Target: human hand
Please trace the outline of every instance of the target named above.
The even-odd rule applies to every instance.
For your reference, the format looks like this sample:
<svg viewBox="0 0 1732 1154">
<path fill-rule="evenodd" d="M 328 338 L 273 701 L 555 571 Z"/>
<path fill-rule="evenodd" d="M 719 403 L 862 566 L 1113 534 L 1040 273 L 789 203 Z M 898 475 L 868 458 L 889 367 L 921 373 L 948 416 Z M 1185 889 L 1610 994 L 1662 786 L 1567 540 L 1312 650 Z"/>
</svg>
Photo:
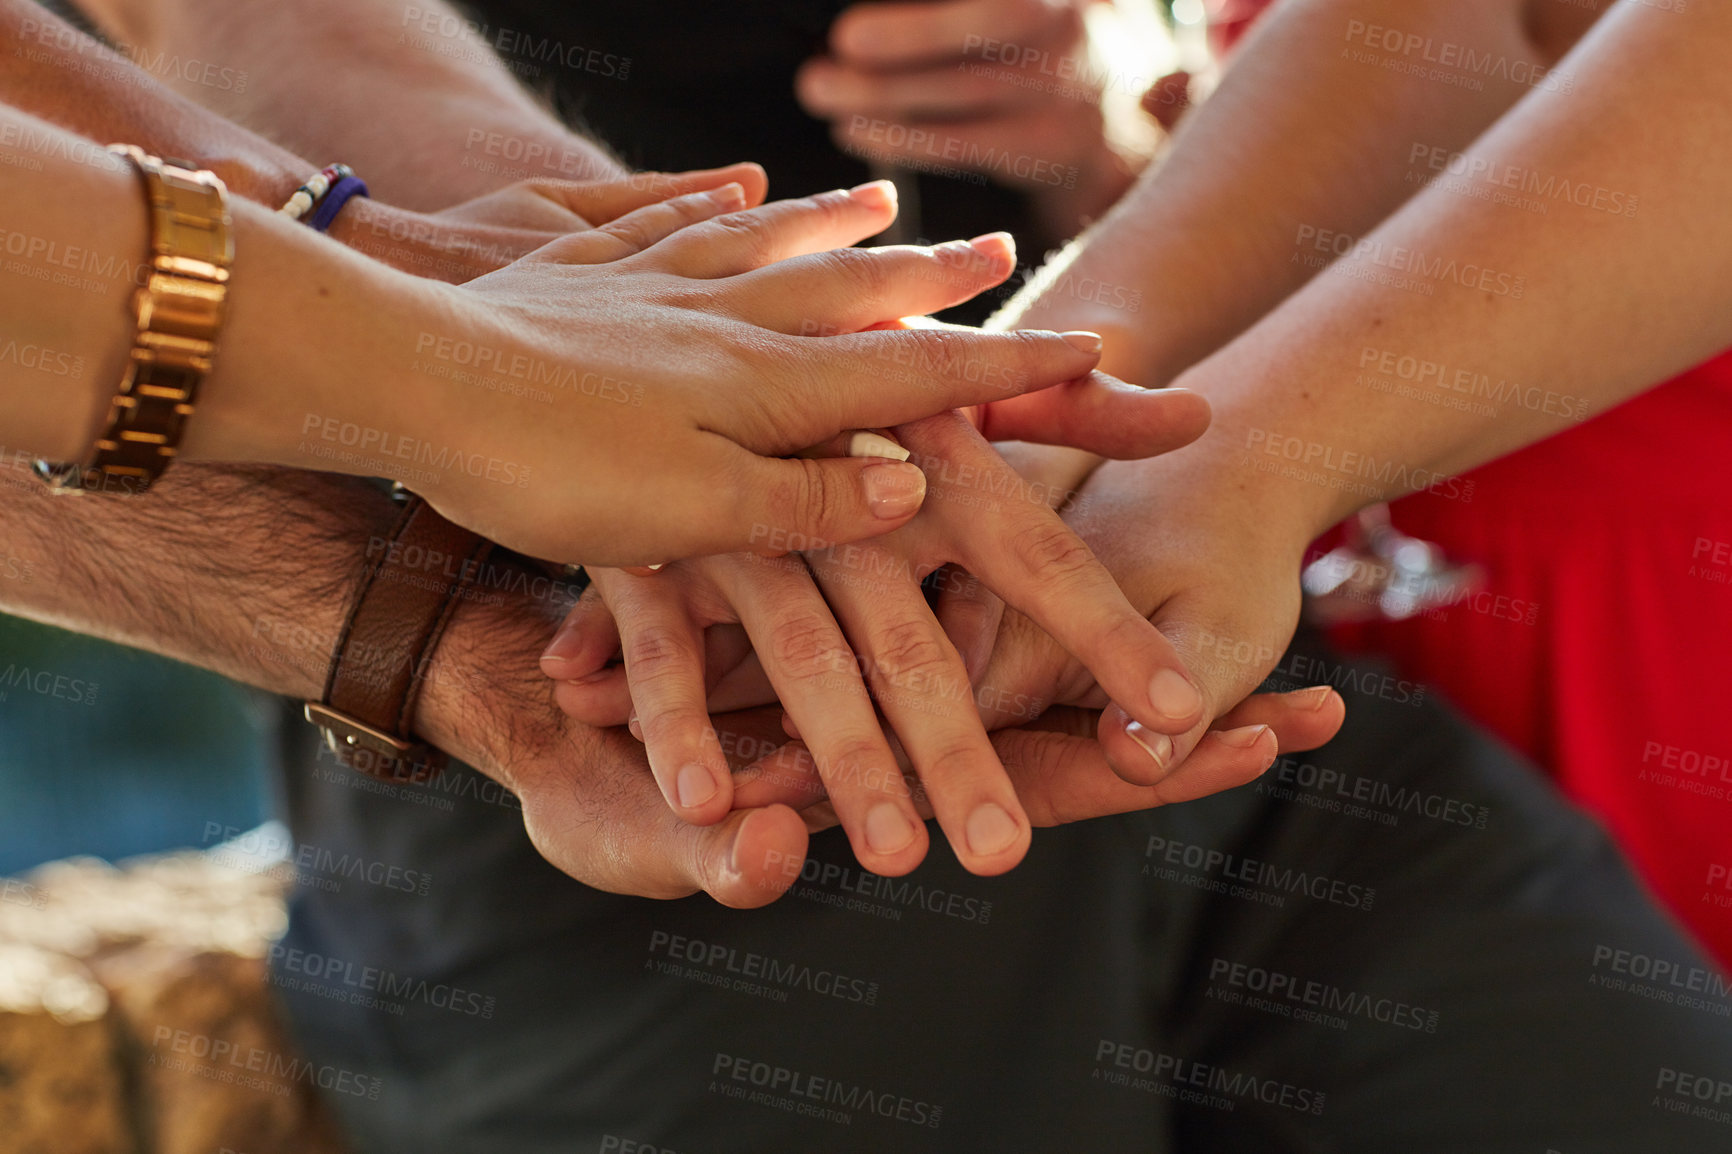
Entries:
<svg viewBox="0 0 1732 1154">
<path fill-rule="evenodd" d="M 806 852 L 807 832 L 796 812 L 778 803 L 737 810 L 715 825 L 697 826 L 670 813 L 647 766 L 643 747 L 624 730 L 591 728 L 553 706 L 553 685 L 535 670 L 535 659 L 556 619 L 557 606 L 546 598 L 507 594 L 501 598 L 462 598 L 426 669 L 415 725 L 420 736 L 504 785 L 519 799 L 529 840 L 550 863 L 584 884 L 609 892 L 660 899 L 680 898 L 702 890 L 724 905 L 750 909 L 776 900 L 794 880 Z M 781 741 L 774 711 L 723 718 L 716 722 L 731 748 L 772 748 Z"/>
<path fill-rule="evenodd" d="M 338 241 L 402 271 L 451 283 L 462 283 L 497 270 L 562 236 L 612 222 L 628 213 L 671 198 L 716 189 L 735 182 L 742 186 L 746 206 L 761 204 L 768 182 L 760 165 L 745 163 L 718 169 L 680 173 L 636 173 L 616 179 L 579 182 L 548 179 L 527 180 L 437 212 L 421 213 L 364 198 L 354 198 L 332 226 L 329 234 Z"/>
<path fill-rule="evenodd" d="M 1092 475 L 1066 513 L 1066 522 L 1095 550 L 1132 602 L 1167 636 L 1196 680 L 1209 716 L 1242 700 L 1270 674 L 1295 632 L 1300 606 L 1299 569 L 1305 548 L 1320 530 L 1313 501 L 1291 484 L 1270 484 L 1263 474 L 1242 467 L 1237 454 L 1210 436 L 1182 454 L 1139 462 L 1108 462 Z M 1005 611 L 1000 622 L 981 609 L 957 628 L 962 644 L 977 644 L 990 631 L 996 640 L 983 680 L 1012 692 L 1085 706 L 1105 706 L 1099 734 L 1108 759 L 1124 780 L 1144 786 L 1165 782 L 1205 734 L 1201 725 L 1176 735 L 1150 731 L 1110 704 L 1087 670 L 1019 612 Z M 1316 700 L 1340 725 L 1339 699 L 1318 694 Z M 989 714 L 989 722 L 1010 723 L 1015 717 Z"/>
<path fill-rule="evenodd" d="M 941 0 L 937 2 L 859 3 L 845 10 L 831 27 L 828 55 L 807 61 L 796 75 L 796 94 L 809 114 L 830 120 L 837 147 L 877 162 L 974 171 L 1063 204 L 1071 221 L 1050 213 L 1055 238 L 1072 234 L 1081 218 L 1097 216 L 1126 190 L 1152 152 L 1157 134 L 1136 108 L 1137 93 L 1092 37 L 1113 6 L 1087 0 Z"/>
<path fill-rule="evenodd" d="M 873 712 L 874 699 L 895 733 L 960 861 L 978 874 L 1012 869 L 1028 847 L 1028 819 L 990 746 L 977 709 L 1005 702 L 990 680 L 976 693 L 942 623 L 926 605 L 920 579 L 944 566 L 944 593 L 975 584 L 995 589 L 1038 621 L 1150 730 L 1177 735 L 1210 720 L 1165 639 L 1127 604 L 1110 578 L 1052 511 L 1046 495 L 1020 479 L 958 413 L 899 427 L 897 434 L 930 477 L 929 501 L 920 516 L 895 534 L 857 545 L 808 549 L 804 555 L 817 584 L 793 561 L 737 555 L 675 565 L 649 577 L 592 569 L 597 593 L 578 606 L 542 660 L 545 672 L 564 682 L 555 700 L 592 725 L 633 720 L 670 805 L 694 822 L 719 820 L 733 802 L 730 777 L 709 714 L 780 698 L 865 868 L 893 876 L 914 868 L 927 849 L 918 809 Z M 1199 796 L 1250 779 L 1267 767 L 1277 752 L 1273 733 L 1257 728 L 1223 735 L 1168 782 L 1165 794 Z M 1176 421 L 1161 451 L 1196 436 L 1192 398 L 1168 394 Z M 1033 720 L 1051 700 L 1021 697 L 1012 708 L 1020 720 Z M 617 651 L 624 654 L 624 669 L 604 668 Z M 746 630 L 709 630 L 736 621 Z"/>
<path fill-rule="evenodd" d="M 1015 265 L 1009 240 L 1000 234 L 938 247 L 827 250 L 881 230 L 895 212 L 887 184 L 738 211 L 739 189 L 681 197 L 555 242 L 502 271 L 440 294 L 437 327 L 418 317 L 399 324 L 400 340 L 420 346 L 496 350 L 498 364 L 555 365 L 573 380 L 546 411 L 480 392 L 439 413 L 434 443 L 463 444 L 471 456 L 517 464 L 517 477 L 536 476 L 535 488 L 464 477 L 418 491 L 449 518 L 533 556 L 598 564 L 641 564 L 742 548 L 777 532 L 840 543 L 886 532 L 912 518 L 925 493 L 920 470 L 891 460 L 766 460 L 833 437 L 846 428 L 879 426 L 1086 377 L 1100 352 L 1092 334 L 860 331 L 893 318 L 945 308 L 1005 279 Z M 427 379 L 413 372 L 391 392 L 393 409 Z"/>
</svg>

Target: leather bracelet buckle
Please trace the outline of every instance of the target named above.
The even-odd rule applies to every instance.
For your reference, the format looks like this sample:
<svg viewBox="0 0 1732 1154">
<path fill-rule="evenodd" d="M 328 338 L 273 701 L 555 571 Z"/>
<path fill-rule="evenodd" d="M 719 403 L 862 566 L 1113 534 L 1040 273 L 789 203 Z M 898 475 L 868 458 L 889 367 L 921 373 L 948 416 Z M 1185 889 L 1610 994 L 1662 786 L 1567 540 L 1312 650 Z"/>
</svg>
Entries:
<svg viewBox="0 0 1732 1154">
<path fill-rule="evenodd" d="M 423 784 L 437 777 L 449 760 L 445 753 L 423 742 L 399 738 L 324 704 L 308 702 L 304 706 L 304 719 L 322 730 L 329 748 L 348 766 L 376 777 L 404 780 L 413 784 Z"/>
</svg>

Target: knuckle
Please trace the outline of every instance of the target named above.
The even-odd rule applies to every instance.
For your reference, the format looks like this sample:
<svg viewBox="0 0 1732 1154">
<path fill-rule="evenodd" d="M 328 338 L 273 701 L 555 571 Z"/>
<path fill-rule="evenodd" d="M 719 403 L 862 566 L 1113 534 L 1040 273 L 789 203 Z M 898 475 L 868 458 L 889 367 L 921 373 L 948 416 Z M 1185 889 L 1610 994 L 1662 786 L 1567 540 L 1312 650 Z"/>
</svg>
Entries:
<svg viewBox="0 0 1732 1154">
<path fill-rule="evenodd" d="M 715 217 L 709 225 L 724 236 L 726 244 L 740 253 L 745 262 L 754 267 L 769 263 L 774 254 L 774 236 L 770 225 L 762 214 L 753 210 L 747 210 Z"/>
<path fill-rule="evenodd" d="M 913 329 L 905 334 L 917 348 L 920 355 L 922 367 L 940 375 L 952 375 L 958 372 L 966 358 L 966 345 L 961 334 L 941 329 Z"/>
<path fill-rule="evenodd" d="M 647 221 L 638 213 L 631 213 L 600 226 L 600 231 L 619 241 L 632 253 L 638 253 L 648 247 L 652 240 Z"/>
<path fill-rule="evenodd" d="M 954 739 L 947 742 L 935 752 L 922 754 L 915 760 L 919 775 L 929 790 L 939 794 L 949 786 L 961 786 L 979 777 L 979 771 L 982 765 L 982 751 L 964 740 Z"/>
<path fill-rule="evenodd" d="M 893 623 L 883 628 L 876 639 L 872 654 L 876 673 L 893 684 L 909 680 L 922 681 L 929 676 L 939 674 L 948 668 L 949 656 L 934 629 L 926 622 L 918 620 L 905 620 Z"/>
<path fill-rule="evenodd" d="M 1097 570 L 1098 562 L 1086 544 L 1054 517 L 1043 516 L 1013 533 L 1010 541 L 1011 553 L 1029 580 L 1061 588 L 1071 588 L 1093 577 Z"/>
<path fill-rule="evenodd" d="M 815 259 L 820 265 L 829 280 L 840 283 L 856 298 L 868 305 L 875 304 L 887 295 L 891 282 L 890 266 L 882 253 L 856 248 L 845 248 L 819 254 Z"/>
<path fill-rule="evenodd" d="M 800 680 L 812 680 L 823 676 L 855 671 L 850 651 L 841 644 L 839 635 L 831 624 L 814 614 L 801 613 L 777 621 L 771 632 L 767 646 L 770 659 L 789 675 Z"/>
<path fill-rule="evenodd" d="M 843 513 L 842 503 L 828 474 L 815 462 L 801 459 L 799 463 L 800 474 L 785 484 L 781 490 L 778 513 L 783 516 L 785 525 L 813 538 L 821 538 Z"/>
<path fill-rule="evenodd" d="M 654 629 L 636 633 L 623 641 L 623 652 L 630 676 L 634 681 L 654 681 L 678 675 L 697 666 L 699 661 L 697 652 L 689 641 L 670 631 Z"/>
</svg>

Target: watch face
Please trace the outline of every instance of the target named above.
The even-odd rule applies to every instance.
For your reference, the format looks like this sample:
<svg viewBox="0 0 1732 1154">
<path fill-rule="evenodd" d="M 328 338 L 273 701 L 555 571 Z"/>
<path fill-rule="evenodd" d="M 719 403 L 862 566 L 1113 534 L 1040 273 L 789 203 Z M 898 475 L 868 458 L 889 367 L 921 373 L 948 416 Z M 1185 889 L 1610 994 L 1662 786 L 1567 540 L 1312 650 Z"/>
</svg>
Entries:
<svg viewBox="0 0 1732 1154">
<path fill-rule="evenodd" d="M 84 479 L 85 468 L 79 464 L 56 463 L 38 459 L 33 462 L 33 471 L 54 491 L 64 493 L 81 493 L 85 490 Z"/>
<path fill-rule="evenodd" d="M 48 462 L 39 459 L 33 462 L 33 470 L 55 494 L 75 495 L 87 493 L 124 496 L 141 495 L 149 489 L 152 479 L 135 470 L 118 470 L 90 465 Z"/>
</svg>

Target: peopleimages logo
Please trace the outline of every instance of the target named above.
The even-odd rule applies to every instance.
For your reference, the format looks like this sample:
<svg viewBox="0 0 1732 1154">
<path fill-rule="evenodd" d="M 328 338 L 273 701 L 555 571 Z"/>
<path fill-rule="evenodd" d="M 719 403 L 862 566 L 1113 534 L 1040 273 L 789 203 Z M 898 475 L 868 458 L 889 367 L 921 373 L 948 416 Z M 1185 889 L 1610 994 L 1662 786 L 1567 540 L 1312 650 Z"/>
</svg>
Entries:
<svg viewBox="0 0 1732 1154">
<path fill-rule="evenodd" d="M 164 1025 L 155 1028 L 149 1064 L 175 1072 L 195 1073 L 212 1080 L 236 1084 L 286 1097 L 291 1083 L 299 1082 L 333 1093 L 378 1100 L 383 1080 L 332 1066 L 314 1064 L 308 1060 Z"/>
<path fill-rule="evenodd" d="M 722 944 L 657 930 L 651 933 L 649 953 L 668 959 L 660 964 L 665 974 L 680 968 L 675 963 L 685 963 L 691 968 L 671 976 L 687 977 L 712 985 L 750 993 L 766 993 L 780 995 L 772 1000 L 785 1001 L 788 991 L 797 990 L 864 1005 L 875 1005 L 880 984 L 822 967 L 788 961 Z"/>
<path fill-rule="evenodd" d="M 1376 889 L 1310 871 L 1243 856 L 1192 843 L 1150 835 L 1145 852 L 1143 875 L 1277 906 L 1284 904 L 1285 895 L 1296 895 L 1364 911 L 1372 909 Z"/>
<path fill-rule="evenodd" d="M 1324 1110 L 1326 1095 L 1315 1090 L 1279 1081 L 1103 1038 L 1097 1043 L 1092 1079 L 1154 1093 L 1184 1101 L 1230 1111 L 1242 1101 L 1252 1101 L 1319 1116 Z"/>
<path fill-rule="evenodd" d="M 1399 245 L 1391 245 L 1379 238 L 1363 238 L 1302 223 L 1298 228 L 1294 244 L 1301 251 L 1294 254 L 1292 262 L 1300 262 L 1302 251 L 1308 248 L 1321 259 L 1329 257 L 1364 263 L 1393 273 L 1414 276 L 1430 281 L 1455 283 L 1459 286 L 1519 300 L 1525 297 L 1525 277 L 1492 269 L 1474 262 L 1433 254 Z"/>
<path fill-rule="evenodd" d="M 791 895 L 900 921 L 903 909 L 916 909 L 983 925 L 989 923 L 993 903 L 904 878 L 889 878 L 841 864 L 771 852 L 766 864 L 805 885 L 796 884 Z"/>
<path fill-rule="evenodd" d="M 732 1097 L 797 1113 L 823 1117 L 846 1124 L 852 1117 L 837 1111 L 859 1111 L 913 1125 L 937 1129 L 942 1121 L 943 1107 L 903 1095 L 873 1090 L 865 1086 L 813 1075 L 774 1064 L 717 1052 L 712 1068 L 711 1090 Z"/>
<path fill-rule="evenodd" d="M 447 983 L 402 975 L 380 967 L 363 965 L 274 943 L 267 950 L 275 984 L 367 1008 L 380 1009 L 399 1016 L 405 1012 L 407 1002 L 419 1002 L 433 1008 L 485 1019 L 492 1019 L 497 999 Z"/>
<path fill-rule="evenodd" d="M 1209 999 L 1271 1012 L 1299 1020 L 1346 1030 L 1349 1018 L 1357 1018 L 1420 1032 L 1436 1033 L 1440 1014 L 1399 1000 L 1346 990 L 1333 985 L 1218 957 L 1211 961 Z"/>
</svg>

